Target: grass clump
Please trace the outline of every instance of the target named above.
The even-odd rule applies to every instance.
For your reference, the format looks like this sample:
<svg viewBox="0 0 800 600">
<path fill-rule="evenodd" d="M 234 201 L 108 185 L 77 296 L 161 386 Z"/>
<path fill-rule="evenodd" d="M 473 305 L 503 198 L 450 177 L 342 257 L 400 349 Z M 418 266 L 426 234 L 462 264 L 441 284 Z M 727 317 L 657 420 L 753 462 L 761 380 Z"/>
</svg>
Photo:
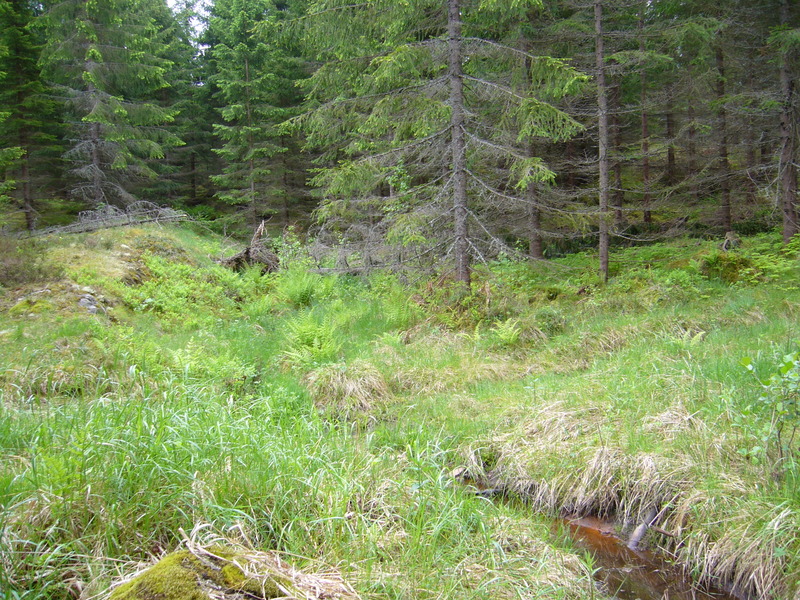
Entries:
<svg viewBox="0 0 800 600">
<path fill-rule="evenodd" d="M 355 360 L 349 363 L 334 363 L 317 367 L 305 375 L 304 381 L 316 405 L 321 409 L 346 416 L 354 412 L 367 411 L 377 404 L 385 401 L 389 395 L 389 389 L 386 381 L 381 372 L 369 361 Z"/>
</svg>

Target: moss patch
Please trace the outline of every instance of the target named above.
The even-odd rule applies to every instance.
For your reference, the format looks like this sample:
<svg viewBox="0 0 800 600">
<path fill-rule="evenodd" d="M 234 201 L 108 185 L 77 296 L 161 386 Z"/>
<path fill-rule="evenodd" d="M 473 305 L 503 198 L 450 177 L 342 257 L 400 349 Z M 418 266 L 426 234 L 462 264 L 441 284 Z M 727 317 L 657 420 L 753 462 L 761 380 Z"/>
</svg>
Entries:
<svg viewBox="0 0 800 600">
<path fill-rule="evenodd" d="M 232 600 L 244 597 L 265 599 L 278 597 L 282 595 L 278 587 L 271 579 L 250 578 L 233 562 L 237 555 L 223 549 L 216 548 L 200 557 L 186 550 L 179 551 L 169 555 L 137 577 L 114 590 L 108 600 L 211 600 L 212 596 L 209 592 L 213 592 L 213 598 L 220 598 L 221 595 Z"/>
</svg>

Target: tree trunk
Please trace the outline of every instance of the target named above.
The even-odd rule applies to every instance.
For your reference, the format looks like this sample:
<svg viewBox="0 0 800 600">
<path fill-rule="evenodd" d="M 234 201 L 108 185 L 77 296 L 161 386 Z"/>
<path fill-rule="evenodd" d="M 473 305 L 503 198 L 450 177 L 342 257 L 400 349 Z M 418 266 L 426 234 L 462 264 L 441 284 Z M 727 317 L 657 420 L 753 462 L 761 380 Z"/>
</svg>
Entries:
<svg viewBox="0 0 800 600">
<path fill-rule="evenodd" d="M 102 172 L 102 163 L 100 153 L 100 124 L 95 122 L 90 125 L 91 156 L 93 171 L 92 177 L 93 193 L 93 201 L 95 206 L 102 204 L 104 199 L 104 192 L 102 182 L 103 175 Z"/>
<path fill-rule="evenodd" d="M 755 206 L 757 199 L 756 173 L 757 167 L 757 147 L 755 135 L 755 125 L 753 116 L 750 113 L 747 117 L 744 133 L 745 159 L 744 185 L 747 192 L 748 205 Z M 746 77 L 746 85 L 747 89 L 755 89 L 755 82 L 753 76 L 752 71 L 748 70 Z"/>
<path fill-rule="evenodd" d="M 454 195 L 453 205 L 454 209 L 454 234 L 455 280 L 467 286 L 470 284 L 470 259 L 469 255 L 466 156 L 464 122 L 464 105 L 461 20 L 460 9 L 460 0 L 448 0 L 448 41 L 451 123 L 451 143 Z"/>
<path fill-rule="evenodd" d="M 248 150 L 252 152 L 254 145 L 252 130 L 254 127 L 250 94 L 250 74 L 249 61 L 246 57 L 244 60 L 245 78 L 245 98 L 246 116 L 248 132 Z M 251 157 L 248 162 L 248 167 L 250 211 L 252 216 L 254 226 L 258 221 L 256 202 L 255 167 L 255 160 Z"/>
<path fill-rule="evenodd" d="M 647 83 L 644 56 L 645 51 L 644 32 L 644 17 L 646 2 L 641 5 L 638 27 L 639 49 L 641 57 L 640 71 L 641 124 L 642 179 L 643 193 L 642 199 L 643 215 L 643 222 L 652 223 L 652 216 L 650 208 L 651 202 L 650 184 L 649 127 L 647 105 L 647 92 L 646 87 Z"/>
<path fill-rule="evenodd" d="M 23 152 L 21 159 L 20 170 L 20 178 L 22 197 L 22 209 L 25 217 L 26 227 L 29 231 L 33 231 L 36 226 L 36 213 L 32 197 L 30 177 L 30 154 L 29 141 L 27 127 L 22 126 L 19 131 L 18 139 L 19 145 Z"/>
<path fill-rule="evenodd" d="M 699 186 L 698 183 L 696 134 L 697 132 L 695 122 L 695 113 L 692 101 L 690 100 L 687 112 L 687 117 L 690 124 L 688 128 L 687 155 L 687 169 L 690 180 L 691 195 L 693 196 L 695 202 L 699 202 L 700 198 Z"/>
<path fill-rule="evenodd" d="M 576 165 L 576 159 L 575 144 L 571 139 L 566 141 L 565 148 L 566 160 L 566 164 L 565 168 L 566 172 L 565 179 L 565 187 L 570 190 L 574 189 L 576 186 L 576 179 L 575 175 Z"/>
<path fill-rule="evenodd" d="M 669 185 L 674 184 L 677 180 L 675 146 L 675 123 L 672 102 L 668 100 L 665 116 L 665 124 L 667 140 L 667 166 L 665 182 Z"/>
<path fill-rule="evenodd" d="M 540 200 L 538 196 L 536 183 L 531 182 L 526 190 L 527 194 L 527 198 L 530 203 L 528 218 L 529 232 L 529 254 L 532 259 L 539 260 L 544 259 L 543 248 L 543 241 L 541 231 L 541 219 Z M 531 75 L 532 61 L 530 57 L 526 57 L 525 62 L 525 71 L 526 93 L 528 93 L 533 84 Z M 531 158 L 535 156 L 535 146 L 531 141 L 527 146 L 527 156 Z M 524 46 L 524 50 L 530 54 L 532 51 L 530 40 L 526 40 Z"/>
<path fill-rule="evenodd" d="M 282 161 L 282 181 L 283 185 L 282 204 L 282 210 L 284 225 L 285 226 L 289 224 L 289 168 L 287 153 L 281 153 Z"/>
<path fill-rule="evenodd" d="M 730 169 L 728 154 L 727 111 L 725 105 L 725 68 L 724 55 L 721 46 L 717 45 L 715 51 L 716 65 L 718 73 L 716 91 L 719 104 L 718 115 L 718 120 L 720 140 L 718 149 L 719 163 L 720 192 L 721 196 L 720 203 L 720 215 L 722 228 L 727 232 L 732 230 L 732 217 L 730 183 L 729 179 Z"/>
<path fill-rule="evenodd" d="M 594 7 L 595 29 L 596 37 L 595 52 L 597 75 L 598 121 L 599 198 L 599 269 L 602 280 L 607 283 L 609 274 L 609 229 L 608 225 L 609 199 L 609 162 L 608 158 L 609 128 L 607 91 L 605 77 L 603 25 L 603 9 L 601 0 L 595 0 Z"/>
<path fill-rule="evenodd" d="M 532 183 L 528 187 L 527 194 L 530 201 L 529 220 L 529 254 L 531 258 L 539 260 L 544 259 L 543 248 L 543 241 L 541 233 L 541 212 L 538 203 L 536 188 L 536 184 Z"/>
<path fill-rule="evenodd" d="M 614 181 L 613 199 L 614 215 L 614 226 L 617 231 L 621 230 L 624 226 L 624 217 L 623 213 L 624 199 L 624 194 L 622 180 L 622 130 L 620 122 L 621 98 L 620 82 L 618 80 L 611 89 L 610 102 L 611 100 L 610 117 L 610 126 L 613 131 Z"/>
<path fill-rule="evenodd" d="M 779 165 L 783 230 L 783 243 L 788 243 L 794 235 L 798 233 L 797 194 L 797 170 L 795 164 L 795 157 L 794 88 L 794 81 L 790 67 L 791 59 L 791 50 L 787 49 L 781 56 L 780 77 L 782 100 L 782 106 L 780 127 L 781 143 L 781 152 Z M 789 20 L 789 0 L 782 0 L 780 14 L 781 26 L 788 26 Z"/>
</svg>

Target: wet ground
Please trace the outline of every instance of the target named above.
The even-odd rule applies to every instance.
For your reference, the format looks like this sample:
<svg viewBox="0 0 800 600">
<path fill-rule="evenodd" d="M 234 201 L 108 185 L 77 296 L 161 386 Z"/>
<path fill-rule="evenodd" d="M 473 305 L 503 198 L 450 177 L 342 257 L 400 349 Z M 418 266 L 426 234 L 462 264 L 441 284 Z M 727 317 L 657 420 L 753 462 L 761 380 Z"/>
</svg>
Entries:
<svg viewBox="0 0 800 600">
<path fill-rule="evenodd" d="M 626 546 L 625 542 L 615 535 L 613 524 L 593 517 L 564 520 L 563 525 L 569 529 L 576 546 L 589 552 L 593 555 L 597 571 L 595 576 L 605 592 L 613 595 L 621 600 L 741 600 L 720 590 L 699 587 L 686 577 L 682 571 L 651 552 L 643 550 L 632 550 Z"/>
</svg>

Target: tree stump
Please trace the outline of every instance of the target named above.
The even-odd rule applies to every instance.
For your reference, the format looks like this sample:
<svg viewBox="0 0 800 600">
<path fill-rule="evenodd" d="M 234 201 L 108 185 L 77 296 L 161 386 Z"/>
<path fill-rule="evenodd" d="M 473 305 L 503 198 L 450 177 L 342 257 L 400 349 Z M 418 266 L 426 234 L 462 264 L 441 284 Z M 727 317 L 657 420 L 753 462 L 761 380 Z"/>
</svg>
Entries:
<svg viewBox="0 0 800 600">
<path fill-rule="evenodd" d="M 255 266 L 260 266 L 263 273 L 270 273 L 278 270 L 280 265 L 279 257 L 265 245 L 265 221 L 262 221 L 256 230 L 249 245 L 238 253 L 231 257 L 219 260 L 218 263 L 236 271 L 240 271 L 248 267 Z"/>
</svg>

